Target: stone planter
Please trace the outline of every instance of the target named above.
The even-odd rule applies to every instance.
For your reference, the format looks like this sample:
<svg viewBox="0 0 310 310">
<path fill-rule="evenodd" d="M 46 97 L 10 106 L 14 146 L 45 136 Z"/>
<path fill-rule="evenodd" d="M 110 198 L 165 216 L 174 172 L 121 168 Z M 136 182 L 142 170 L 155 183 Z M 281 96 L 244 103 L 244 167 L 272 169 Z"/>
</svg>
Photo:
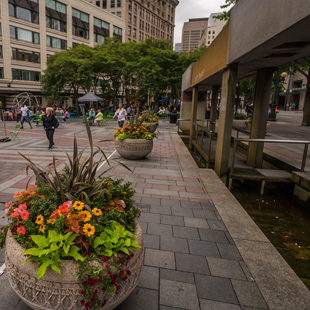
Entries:
<svg viewBox="0 0 310 310">
<path fill-rule="evenodd" d="M 139 159 L 143 159 L 148 155 L 150 154 L 153 148 L 153 139 L 149 140 L 145 139 L 126 139 L 122 141 L 116 140 L 115 141 L 115 147 L 117 151 L 123 158 L 128 159 L 136 160 Z"/>
<path fill-rule="evenodd" d="M 82 298 L 80 294 L 80 287 L 78 283 L 75 279 L 79 264 L 77 262 L 69 260 L 60 263 L 61 271 L 61 276 L 50 269 L 47 270 L 45 275 L 39 280 L 37 280 L 36 262 L 29 262 L 23 265 L 27 258 L 21 254 L 25 249 L 20 246 L 9 231 L 7 235 L 5 251 L 5 261 L 9 281 L 13 289 L 22 300 L 31 308 L 37 310 L 57 309 L 58 310 L 80 310 L 86 308 L 79 303 Z M 143 265 L 144 255 L 143 239 L 142 230 L 137 220 L 134 234 L 138 243 L 140 244 L 141 248 L 134 252 L 134 256 L 128 263 L 126 269 L 130 270 L 131 274 L 126 281 L 120 284 L 120 290 L 118 295 L 105 293 L 98 287 L 98 293 L 101 299 L 106 299 L 106 304 L 103 309 L 108 310 L 112 310 L 124 301 L 131 293 L 136 286 L 138 282 Z M 95 261 L 90 264 L 99 265 L 99 262 Z"/>
<path fill-rule="evenodd" d="M 152 123 L 145 123 L 147 122 L 141 124 L 149 130 L 149 132 L 154 133 L 156 130 L 158 126 L 158 122 L 154 123 L 156 122 Z"/>
</svg>

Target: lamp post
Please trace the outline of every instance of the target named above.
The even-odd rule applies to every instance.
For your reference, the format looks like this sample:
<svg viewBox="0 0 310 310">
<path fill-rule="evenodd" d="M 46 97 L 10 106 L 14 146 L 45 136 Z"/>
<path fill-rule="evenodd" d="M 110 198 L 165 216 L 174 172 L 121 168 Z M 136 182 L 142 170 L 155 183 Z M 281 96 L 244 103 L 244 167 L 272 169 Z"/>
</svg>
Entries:
<svg viewBox="0 0 310 310">
<path fill-rule="evenodd" d="M 276 121 L 276 112 L 277 100 L 279 85 L 280 81 L 280 77 L 281 77 L 283 81 L 287 76 L 287 73 L 285 72 L 281 73 L 281 75 L 279 71 L 276 74 L 274 81 L 274 90 L 273 97 L 271 105 L 271 110 L 269 114 L 269 121 Z"/>
</svg>

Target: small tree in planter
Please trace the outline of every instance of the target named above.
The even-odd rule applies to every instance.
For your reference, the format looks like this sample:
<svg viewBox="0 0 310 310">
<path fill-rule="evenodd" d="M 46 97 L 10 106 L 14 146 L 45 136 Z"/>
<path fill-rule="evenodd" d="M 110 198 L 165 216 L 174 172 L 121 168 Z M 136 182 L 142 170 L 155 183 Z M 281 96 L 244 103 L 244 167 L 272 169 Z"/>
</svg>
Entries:
<svg viewBox="0 0 310 310">
<path fill-rule="evenodd" d="M 98 169 L 100 164 L 106 157 L 101 148 L 94 152 L 91 132 L 86 122 L 91 152 L 88 156 L 84 156 L 84 150 L 79 153 L 75 137 L 72 157 L 67 154 L 68 161 L 63 170 L 57 171 L 55 157 L 50 170 L 37 167 L 28 157 L 29 167 L 36 176 L 36 186 L 13 196 L 17 201 L 7 203 L 5 213 L 10 220 L 9 224 L 0 231 L 0 247 L 6 246 L 6 263 L 9 281 L 12 287 L 25 303 L 35 309 L 95 309 L 102 307 L 113 309 L 128 296 L 137 284 L 143 264 L 143 246 L 142 231 L 136 219 L 140 212 L 134 205 L 133 196 L 135 192 L 130 183 L 122 184 L 120 180 L 104 177 L 105 172 L 99 173 Z M 98 161 L 93 160 L 96 154 L 102 154 L 102 158 Z"/>
<path fill-rule="evenodd" d="M 129 121 L 128 125 L 127 125 L 122 128 L 120 128 L 114 132 L 115 143 L 115 147 L 119 154 L 123 157 L 127 159 L 143 159 L 152 152 L 153 146 L 153 139 L 158 135 L 149 131 L 143 124 L 144 120 L 146 119 L 146 115 L 139 116 L 137 113 L 136 117 Z"/>
</svg>

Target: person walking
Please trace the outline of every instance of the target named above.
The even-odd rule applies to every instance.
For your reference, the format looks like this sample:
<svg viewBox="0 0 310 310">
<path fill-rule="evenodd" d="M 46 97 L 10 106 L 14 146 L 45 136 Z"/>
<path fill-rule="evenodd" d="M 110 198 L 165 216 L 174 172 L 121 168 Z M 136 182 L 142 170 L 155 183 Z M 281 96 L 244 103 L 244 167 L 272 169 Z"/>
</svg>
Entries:
<svg viewBox="0 0 310 310">
<path fill-rule="evenodd" d="M 32 128 L 32 126 L 30 121 L 28 117 L 28 113 L 29 109 L 27 107 L 25 103 L 24 106 L 20 109 L 22 114 L 21 119 L 21 129 L 23 129 L 23 125 L 25 121 L 26 122 L 29 123 L 31 130 Z"/>
<path fill-rule="evenodd" d="M 123 107 L 123 105 L 121 102 L 119 105 L 119 109 L 116 110 L 118 111 L 116 111 L 114 116 L 113 117 L 114 119 L 117 115 L 118 119 L 118 124 L 120 128 L 123 128 L 125 120 L 128 120 L 127 116 L 127 112 L 126 111 Z"/>
<path fill-rule="evenodd" d="M 46 132 L 47 139 L 49 140 L 49 147 L 47 148 L 51 149 L 54 144 L 53 139 L 54 134 L 57 121 L 56 117 L 52 114 L 53 109 L 49 107 L 46 109 L 46 113 L 47 114 L 43 115 L 43 126 Z"/>
</svg>

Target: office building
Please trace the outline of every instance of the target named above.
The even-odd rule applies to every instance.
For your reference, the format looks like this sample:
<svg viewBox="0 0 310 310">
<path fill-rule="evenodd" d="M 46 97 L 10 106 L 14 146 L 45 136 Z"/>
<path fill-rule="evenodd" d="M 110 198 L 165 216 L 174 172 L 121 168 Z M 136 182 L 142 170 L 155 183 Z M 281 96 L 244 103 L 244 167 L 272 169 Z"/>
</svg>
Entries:
<svg viewBox="0 0 310 310">
<path fill-rule="evenodd" d="M 180 52 L 182 47 L 182 43 L 176 43 L 175 46 L 175 50 L 176 52 Z"/>
<path fill-rule="evenodd" d="M 211 14 L 206 24 L 200 39 L 199 43 L 199 47 L 203 46 L 204 45 L 209 46 L 214 40 L 222 30 L 224 26 L 225 26 L 227 21 L 218 19 L 215 17 L 219 15 L 222 13 L 215 13 Z"/>
<path fill-rule="evenodd" d="M 174 38 L 175 16 L 175 10 L 180 1 L 176 0 L 151 0 L 147 1 L 143 0 L 88 0 L 99 7 L 125 19 L 126 23 L 125 41 L 133 41 L 140 42 L 150 37 L 158 39 L 168 39 L 173 43 Z"/>
<path fill-rule="evenodd" d="M 207 26 L 208 22 L 208 18 L 197 18 L 195 19 L 189 19 L 189 22 L 185 22 L 183 26 L 182 33 L 182 45 L 181 50 L 184 51 L 189 51 L 193 49 L 195 49 L 199 47 L 200 39 L 202 35 L 203 32 Z"/>
<path fill-rule="evenodd" d="M 11 108 L 16 95 L 22 92 L 29 92 L 37 96 L 39 103 L 46 105 L 46 98 L 41 92 L 40 81 L 42 72 L 46 67 L 47 58 L 56 52 L 63 51 L 78 44 L 85 44 L 92 46 L 104 42 L 105 38 L 115 36 L 121 41 L 125 42 L 125 20 L 84 0 L 13 0 L 1 0 L 0 7 L 0 109 Z M 71 105 L 73 99 L 69 96 L 65 100 L 65 106 Z"/>
</svg>

